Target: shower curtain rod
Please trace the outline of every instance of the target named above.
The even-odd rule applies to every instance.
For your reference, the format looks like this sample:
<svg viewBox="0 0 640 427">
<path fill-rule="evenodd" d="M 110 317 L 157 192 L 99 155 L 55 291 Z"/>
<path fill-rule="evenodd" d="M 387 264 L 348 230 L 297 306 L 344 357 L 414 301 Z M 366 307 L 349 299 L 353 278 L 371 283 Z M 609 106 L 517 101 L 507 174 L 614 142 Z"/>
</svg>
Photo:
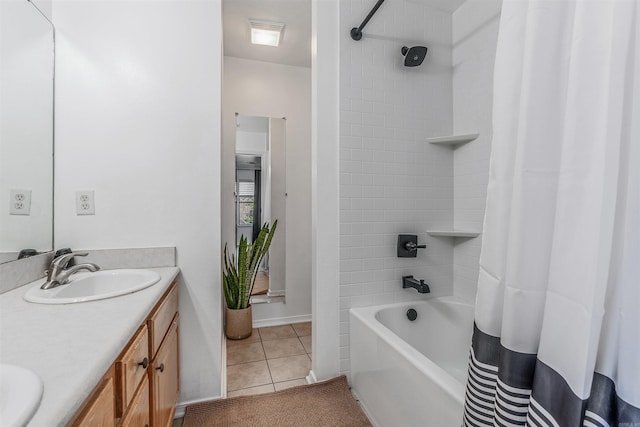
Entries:
<svg viewBox="0 0 640 427">
<path fill-rule="evenodd" d="M 352 39 L 357 41 L 361 40 L 362 36 L 362 31 L 369 21 L 379 8 L 384 1 L 385 0 L 378 0 L 372 9 L 369 13 L 365 18 L 359 27 L 353 27 L 350 32 Z"/>
</svg>

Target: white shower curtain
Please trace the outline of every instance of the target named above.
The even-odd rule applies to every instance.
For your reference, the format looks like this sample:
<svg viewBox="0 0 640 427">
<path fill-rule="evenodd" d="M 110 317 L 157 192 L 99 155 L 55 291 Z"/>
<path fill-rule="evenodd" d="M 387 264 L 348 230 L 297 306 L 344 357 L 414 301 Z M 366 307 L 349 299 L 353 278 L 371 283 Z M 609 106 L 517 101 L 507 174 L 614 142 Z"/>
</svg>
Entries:
<svg viewBox="0 0 640 427">
<path fill-rule="evenodd" d="M 463 422 L 465 426 L 589 426 L 640 427 L 640 5 L 634 0 L 504 0 L 502 9 L 494 81 L 494 134 L 474 328 Z"/>
</svg>

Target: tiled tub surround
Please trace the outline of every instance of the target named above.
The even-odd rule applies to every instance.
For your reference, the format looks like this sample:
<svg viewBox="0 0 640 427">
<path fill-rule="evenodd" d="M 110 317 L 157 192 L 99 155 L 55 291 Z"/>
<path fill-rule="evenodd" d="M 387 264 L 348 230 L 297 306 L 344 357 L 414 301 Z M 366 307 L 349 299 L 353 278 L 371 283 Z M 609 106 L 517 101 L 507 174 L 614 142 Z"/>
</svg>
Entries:
<svg viewBox="0 0 640 427">
<path fill-rule="evenodd" d="M 161 275 L 161 281 L 150 287 L 132 294 L 103 300 L 67 305 L 48 305 L 27 303 L 22 297 L 30 287 L 43 282 L 42 279 L 0 295 L 0 361 L 29 368 L 39 375 L 45 385 L 41 403 L 29 425 L 38 426 L 63 425 L 67 423 L 91 392 L 179 272 L 178 267 L 151 268 Z"/>
<path fill-rule="evenodd" d="M 356 42 L 351 39 L 348 31 L 341 31 L 340 49 L 340 306 L 340 372 L 349 372 L 349 308 L 428 298 L 435 295 L 451 295 L 453 291 L 453 247 L 450 239 L 426 236 L 426 229 L 453 227 L 453 157 L 450 148 L 427 144 L 425 138 L 452 134 L 452 19 L 450 13 L 414 1 L 400 0 L 386 2 L 366 28 L 363 40 Z M 340 1 L 340 21 L 342 27 L 349 28 L 360 22 L 371 6 L 359 0 Z M 427 249 L 419 249 L 417 258 L 396 258 L 396 234 L 417 234 L 419 243 L 427 243 Z M 422 66 L 413 68 L 403 67 L 401 49 L 405 45 L 426 45 L 429 50 Z M 422 295 L 411 289 L 402 289 L 401 280 L 402 275 L 412 275 L 429 283 L 432 294 Z"/>
<path fill-rule="evenodd" d="M 501 0 L 467 0 L 453 14 L 453 103 L 454 133 L 477 131 L 480 136 L 474 141 L 457 148 L 453 151 L 454 161 L 454 223 L 457 227 L 478 230 L 482 229 L 485 207 L 492 134 L 493 72 L 495 59 L 501 4 Z M 475 301 L 479 267 L 479 258 L 482 240 L 481 236 L 474 239 L 457 239 L 454 246 L 454 295 L 469 302 Z"/>
<path fill-rule="evenodd" d="M 241 341 L 227 340 L 227 397 L 264 393 L 282 390 L 286 388 L 306 384 L 305 378 L 311 369 L 311 322 L 254 329 L 251 337 Z"/>
</svg>

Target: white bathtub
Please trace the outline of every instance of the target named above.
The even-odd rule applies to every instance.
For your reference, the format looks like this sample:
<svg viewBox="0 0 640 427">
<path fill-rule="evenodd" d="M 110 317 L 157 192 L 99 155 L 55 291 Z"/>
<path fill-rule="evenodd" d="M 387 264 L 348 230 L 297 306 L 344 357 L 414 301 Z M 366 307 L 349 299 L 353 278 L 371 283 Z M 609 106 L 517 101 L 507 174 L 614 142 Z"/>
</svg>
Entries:
<svg viewBox="0 0 640 427">
<path fill-rule="evenodd" d="M 474 306 L 446 297 L 411 303 L 403 303 L 350 309 L 350 335 L 351 381 L 353 390 L 375 425 L 382 427 L 458 427 L 462 423 L 467 365 L 473 327 Z M 417 311 L 418 317 L 413 322 L 408 319 L 406 313 L 411 307 Z"/>
</svg>

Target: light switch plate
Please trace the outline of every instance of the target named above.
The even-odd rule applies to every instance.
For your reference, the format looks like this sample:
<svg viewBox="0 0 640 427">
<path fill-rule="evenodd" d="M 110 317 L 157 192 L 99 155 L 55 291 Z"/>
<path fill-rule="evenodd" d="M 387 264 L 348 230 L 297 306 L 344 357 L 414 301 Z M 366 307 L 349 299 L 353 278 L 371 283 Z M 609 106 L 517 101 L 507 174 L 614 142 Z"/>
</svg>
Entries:
<svg viewBox="0 0 640 427">
<path fill-rule="evenodd" d="M 84 190 L 82 191 L 76 191 L 76 207 L 77 215 L 95 215 L 95 209 L 94 190 Z"/>
<path fill-rule="evenodd" d="M 10 191 L 10 215 L 30 215 L 31 201 L 31 190 L 26 190 L 14 189 Z"/>
</svg>

